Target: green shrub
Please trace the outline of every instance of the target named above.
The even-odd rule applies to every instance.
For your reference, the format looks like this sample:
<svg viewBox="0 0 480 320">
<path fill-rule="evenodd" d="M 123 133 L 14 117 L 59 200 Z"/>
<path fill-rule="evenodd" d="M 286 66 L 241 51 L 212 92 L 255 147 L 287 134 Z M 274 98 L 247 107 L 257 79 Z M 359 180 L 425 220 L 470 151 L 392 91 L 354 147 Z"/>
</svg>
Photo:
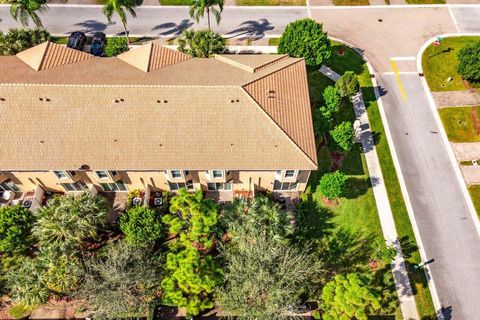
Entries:
<svg viewBox="0 0 480 320">
<path fill-rule="evenodd" d="M 10 29 L 6 34 L 0 32 L 0 55 L 14 55 L 22 51 L 34 46 L 42 43 L 50 39 L 50 34 L 46 30 L 38 29 Z"/>
<path fill-rule="evenodd" d="M 179 45 L 178 50 L 181 52 L 191 55 L 192 57 L 203 58 L 207 58 L 212 56 L 215 54 L 221 54 L 227 52 L 226 43 L 226 39 L 219 34 L 213 32 L 209 30 L 202 30 L 198 31 L 190 30 L 186 30 L 178 41 Z"/>
<path fill-rule="evenodd" d="M 323 93 L 323 97 L 326 111 L 328 111 L 331 118 L 332 116 L 340 111 L 340 105 L 341 97 L 337 89 L 333 86 L 327 86 L 324 91 Z"/>
<path fill-rule="evenodd" d="M 365 279 L 356 273 L 352 273 L 345 276 L 341 275 L 337 275 L 334 279 L 325 285 L 322 292 L 322 298 L 323 320 L 329 320 L 348 319 L 367 320 L 369 315 L 376 314 L 381 308 L 381 300 L 378 294 L 370 287 Z"/>
<path fill-rule="evenodd" d="M 287 54 L 292 57 L 303 57 L 307 66 L 312 67 L 319 67 L 326 61 L 327 61 L 331 54 L 330 41 L 323 29 L 323 25 L 311 19 L 305 18 L 307 19 L 300 19 L 288 24 L 280 39 L 278 47 L 278 53 Z"/>
<path fill-rule="evenodd" d="M 20 206 L 12 206 L 0 208 L 0 251 L 5 252 L 24 251 L 30 245 L 31 241 L 30 233 L 34 220 L 32 213 L 27 209 Z"/>
<path fill-rule="evenodd" d="M 322 176 L 319 185 L 321 193 L 327 198 L 330 199 L 340 197 L 344 195 L 346 187 L 346 183 L 347 177 L 341 172 L 337 170 L 337 171 L 331 173 L 327 173 Z"/>
<path fill-rule="evenodd" d="M 105 49 L 105 55 L 108 57 L 113 57 L 125 52 L 129 51 L 129 49 L 128 42 L 126 37 L 109 37 L 111 38 L 107 38 L 107 43 Z"/>
<path fill-rule="evenodd" d="M 27 318 L 30 314 L 32 310 L 32 308 L 26 306 L 20 303 L 17 303 L 8 310 L 8 314 L 13 318 L 18 319 L 22 319 Z"/>
<path fill-rule="evenodd" d="M 336 87 L 341 96 L 344 97 L 351 96 L 357 94 L 359 90 L 359 82 L 357 77 L 353 71 L 346 71 L 340 78 L 336 83 Z"/>
<path fill-rule="evenodd" d="M 351 122 L 343 122 L 338 124 L 334 129 L 330 131 L 330 135 L 337 146 L 341 149 L 345 151 L 350 151 L 354 144 L 353 140 L 354 136 L 354 131 Z"/>
<path fill-rule="evenodd" d="M 120 228 L 125 235 L 125 240 L 132 245 L 141 246 L 148 245 L 164 236 L 164 231 L 165 229 L 162 223 L 160 213 L 155 210 L 145 207 L 140 206 L 138 207 L 133 207 L 120 217 Z"/>
<path fill-rule="evenodd" d="M 467 45 L 460 50 L 458 54 L 458 60 L 459 62 L 457 68 L 458 73 L 462 75 L 463 78 L 473 82 L 477 82 L 480 81 L 480 40 Z"/>
<path fill-rule="evenodd" d="M 6 276 L 6 283 L 10 293 L 9 296 L 14 302 L 22 304 L 27 307 L 32 307 L 47 302 L 50 295 L 50 293 L 44 282 L 43 276 L 45 272 L 45 267 L 40 259 L 25 258 L 20 265 L 19 268 L 11 271 Z"/>
</svg>

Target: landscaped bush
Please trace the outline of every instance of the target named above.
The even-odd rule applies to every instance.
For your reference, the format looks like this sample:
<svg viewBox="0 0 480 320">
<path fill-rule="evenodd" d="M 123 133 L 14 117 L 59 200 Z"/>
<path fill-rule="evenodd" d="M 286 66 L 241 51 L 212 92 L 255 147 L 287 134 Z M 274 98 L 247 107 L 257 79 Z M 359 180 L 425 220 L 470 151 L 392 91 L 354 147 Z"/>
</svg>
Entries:
<svg viewBox="0 0 480 320">
<path fill-rule="evenodd" d="M 107 38 L 107 43 L 105 49 L 105 55 L 108 57 L 113 57 L 125 52 L 129 51 L 129 49 L 128 42 L 126 37 L 111 37 Z"/>
<path fill-rule="evenodd" d="M 7 287 L 10 293 L 9 296 L 15 303 L 19 303 L 27 307 L 33 307 L 44 303 L 48 300 L 50 293 L 44 282 L 43 276 L 45 271 L 45 267 L 39 259 L 25 258 L 18 268 L 9 272 L 6 277 Z"/>
<path fill-rule="evenodd" d="M 278 53 L 287 54 L 292 57 L 303 57 L 307 66 L 312 67 L 319 67 L 331 56 L 330 43 L 327 34 L 323 29 L 323 25 L 311 19 L 305 18 L 307 19 L 301 19 L 288 24 L 280 39 L 278 47 Z"/>
<path fill-rule="evenodd" d="M 347 319 L 368 320 L 368 316 L 376 314 L 381 308 L 381 299 L 378 293 L 371 289 L 371 287 L 363 277 L 356 273 L 351 273 L 346 276 L 338 275 L 323 288 L 322 295 L 323 320 L 330 320 Z"/>
<path fill-rule="evenodd" d="M 321 177 L 319 185 L 321 193 L 328 199 L 338 198 L 344 195 L 346 187 L 346 183 L 347 177 L 343 173 L 339 171 L 334 172 L 325 174 Z"/>
<path fill-rule="evenodd" d="M 12 206 L 0 208 L 0 252 L 6 252 L 11 253 L 15 251 L 23 251 L 28 248 L 31 242 L 30 232 L 34 222 L 34 218 L 31 212 L 27 209 L 20 206 Z"/>
<path fill-rule="evenodd" d="M 334 115 L 340 111 L 340 105 L 341 97 L 336 87 L 331 86 L 327 86 L 324 91 L 323 94 L 324 104 L 325 102 L 324 109 L 324 113 L 331 119 Z"/>
<path fill-rule="evenodd" d="M 50 34 L 46 30 L 40 29 L 10 29 L 6 34 L 0 32 L 0 55 L 14 55 L 22 51 L 39 44 L 44 42 L 50 39 Z"/>
<path fill-rule="evenodd" d="M 25 318 L 30 315 L 31 311 L 31 308 L 27 307 L 24 305 L 20 303 L 18 303 L 11 307 L 8 311 L 9 316 L 10 316 L 16 319 L 21 319 Z"/>
<path fill-rule="evenodd" d="M 338 91 L 342 97 L 346 97 L 354 95 L 358 93 L 360 87 L 359 86 L 359 82 L 357 77 L 353 71 L 346 71 L 340 78 L 336 83 L 336 87 Z"/>
<path fill-rule="evenodd" d="M 221 54 L 227 52 L 226 44 L 226 40 L 219 34 L 213 32 L 209 30 L 202 30 L 198 31 L 190 30 L 186 30 L 178 41 L 179 45 L 178 50 L 182 52 L 198 58 L 207 58 L 212 56 L 215 54 Z"/>
<path fill-rule="evenodd" d="M 165 232 L 165 228 L 161 220 L 161 216 L 158 211 L 145 207 L 133 207 L 120 217 L 120 228 L 125 235 L 125 240 L 132 245 L 141 246 L 146 246 L 163 237 Z"/>
<path fill-rule="evenodd" d="M 89 192 L 84 192 L 78 195 L 55 196 L 44 206 L 40 208 L 37 212 L 38 219 L 33 229 L 33 234 L 37 240 L 41 248 L 48 249 L 54 252 L 58 255 L 76 255 L 80 250 L 84 240 L 88 238 L 96 239 L 99 228 L 104 225 L 107 211 L 106 199 L 101 196 L 92 197 Z"/>
<path fill-rule="evenodd" d="M 459 62 L 457 68 L 458 73 L 462 75 L 463 78 L 473 82 L 480 82 L 480 41 L 476 41 L 460 49 L 458 56 L 458 60 Z"/>
<path fill-rule="evenodd" d="M 343 122 L 339 124 L 333 129 L 329 132 L 335 144 L 341 149 L 345 151 L 350 151 L 354 145 L 354 140 L 353 142 L 354 135 L 354 131 L 351 122 Z"/>
</svg>

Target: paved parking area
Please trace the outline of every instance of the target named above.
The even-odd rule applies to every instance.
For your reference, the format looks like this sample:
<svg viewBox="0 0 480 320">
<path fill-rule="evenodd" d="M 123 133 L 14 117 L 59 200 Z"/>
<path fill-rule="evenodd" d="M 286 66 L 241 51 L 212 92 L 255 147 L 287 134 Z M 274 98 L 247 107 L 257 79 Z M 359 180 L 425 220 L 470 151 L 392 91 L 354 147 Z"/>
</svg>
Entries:
<svg viewBox="0 0 480 320">
<path fill-rule="evenodd" d="M 460 32 L 480 32 L 480 6 L 475 7 L 453 7 L 450 9 L 457 23 Z M 476 0 L 476 4 L 480 4 L 480 0 Z"/>
</svg>

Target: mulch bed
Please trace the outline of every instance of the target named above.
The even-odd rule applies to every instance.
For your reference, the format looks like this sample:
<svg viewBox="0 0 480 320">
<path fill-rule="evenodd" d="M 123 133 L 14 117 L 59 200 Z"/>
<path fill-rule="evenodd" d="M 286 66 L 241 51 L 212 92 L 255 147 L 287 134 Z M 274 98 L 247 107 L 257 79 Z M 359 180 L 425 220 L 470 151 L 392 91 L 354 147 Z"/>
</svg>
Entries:
<svg viewBox="0 0 480 320">
<path fill-rule="evenodd" d="M 334 151 L 333 150 L 330 154 L 332 163 L 331 167 L 331 171 L 335 171 L 339 169 L 342 165 L 344 159 L 344 155 L 338 152 Z"/>
<path fill-rule="evenodd" d="M 322 199 L 321 197 L 323 204 L 324 204 L 328 207 L 333 207 L 338 205 L 339 203 L 337 199 L 328 199 L 322 196 Z"/>
<path fill-rule="evenodd" d="M 475 107 L 471 109 L 471 114 L 475 129 L 477 134 L 480 134 L 480 120 L 478 114 L 477 107 L 476 109 Z"/>
</svg>

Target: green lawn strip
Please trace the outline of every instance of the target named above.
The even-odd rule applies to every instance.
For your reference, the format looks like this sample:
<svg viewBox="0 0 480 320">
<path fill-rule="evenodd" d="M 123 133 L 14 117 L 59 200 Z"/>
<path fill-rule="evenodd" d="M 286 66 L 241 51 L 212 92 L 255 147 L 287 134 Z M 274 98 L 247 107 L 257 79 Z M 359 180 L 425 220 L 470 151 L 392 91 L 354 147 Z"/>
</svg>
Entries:
<svg viewBox="0 0 480 320">
<path fill-rule="evenodd" d="M 268 45 L 271 46 L 278 46 L 279 44 L 280 38 L 269 38 L 268 41 Z"/>
<path fill-rule="evenodd" d="M 469 188 L 468 189 L 474 205 L 477 215 L 480 219 L 480 185 L 471 185 L 467 187 Z"/>
<path fill-rule="evenodd" d="M 406 3 L 409 4 L 446 4 L 446 1 L 444 0 L 406 0 Z"/>
<path fill-rule="evenodd" d="M 306 4 L 306 0 L 236 0 L 236 5 L 239 6 L 305 6 Z"/>
<path fill-rule="evenodd" d="M 189 5 L 191 4 L 191 0 L 160 0 L 160 4 L 164 6 L 181 5 Z"/>
<path fill-rule="evenodd" d="M 480 107 L 460 107 L 442 108 L 438 110 L 441 119 L 449 140 L 453 142 L 476 142 L 480 141 L 480 134 L 476 129 L 474 119 L 472 113 L 476 114 L 477 119 L 480 119 L 479 111 Z"/>
<path fill-rule="evenodd" d="M 332 3 L 337 6 L 355 6 L 368 5 L 370 4 L 368 0 L 332 0 Z"/>
<path fill-rule="evenodd" d="M 439 46 L 435 46 L 432 44 L 425 49 L 422 58 L 422 64 L 425 77 L 429 86 L 432 91 L 451 91 L 466 90 L 468 89 L 465 84 L 460 75 L 458 75 L 456 70 L 458 62 L 457 55 L 461 48 L 472 41 L 480 39 L 480 37 L 466 36 L 459 37 L 452 37 L 444 38 Z M 446 81 L 450 77 L 454 79 L 451 81 Z"/>
<path fill-rule="evenodd" d="M 376 149 L 379 159 L 383 176 L 397 231 L 399 238 L 402 239 L 402 246 L 409 274 L 409 278 L 413 287 L 418 310 L 421 319 L 428 319 L 435 315 L 435 311 L 426 279 L 425 274 L 423 270 L 416 270 L 411 266 L 420 262 L 421 260 L 419 252 L 416 246 L 416 242 L 409 216 L 406 208 L 398 179 L 391 155 L 388 143 L 379 110 L 368 69 L 362 58 L 351 49 L 336 42 L 332 42 L 333 50 L 327 65 L 337 72 L 341 74 L 348 70 L 352 70 L 359 76 L 359 80 L 366 105 L 371 128 L 376 144 Z M 343 56 L 336 53 L 343 47 L 344 52 Z"/>
</svg>

